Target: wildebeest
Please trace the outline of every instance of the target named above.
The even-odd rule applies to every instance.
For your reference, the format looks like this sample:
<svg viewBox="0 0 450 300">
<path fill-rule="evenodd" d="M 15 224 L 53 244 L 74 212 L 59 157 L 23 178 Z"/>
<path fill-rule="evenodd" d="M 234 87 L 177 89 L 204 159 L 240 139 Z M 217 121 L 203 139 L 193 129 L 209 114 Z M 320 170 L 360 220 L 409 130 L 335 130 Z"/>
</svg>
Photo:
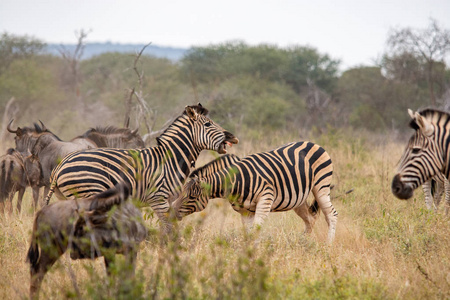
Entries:
<svg viewBox="0 0 450 300">
<path fill-rule="evenodd" d="M 42 178 L 40 180 L 40 185 L 45 187 L 44 194 L 48 193 L 50 175 L 52 170 L 60 161 L 66 155 L 74 151 L 100 147 L 121 148 L 142 148 L 145 146 L 143 140 L 137 133 L 137 129 L 133 131 L 127 128 L 119 128 L 112 126 L 91 128 L 83 134 L 68 142 L 63 141 L 49 130 L 46 127 L 41 120 L 39 125 L 35 123 L 33 127 L 25 127 L 14 130 L 11 127 L 13 120 L 11 120 L 7 127 L 8 131 L 16 134 L 15 139 L 16 149 L 21 152 L 25 152 L 30 151 L 41 163 Z M 33 196 L 36 204 L 39 194 L 39 189 L 33 189 Z M 30 174 L 26 176 L 33 178 Z M 19 185 L 18 181 L 15 185 Z M 20 173 L 20 170 L 15 171 Z"/>
<path fill-rule="evenodd" d="M 137 133 L 138 129 L 133 130 L 133 131 L 127 128 L 119 128 L 112 126 L 105 127 L 98 127 L 90 129 L 80 136 L 75 138 L 70 141 L 82 144 L 84 141 L 93 142 L 97 148 L 101 148 L 105 147 L 110 148 L 121 148 L 125 149 L 144 148 L 145 144 L 140 135 Z"/>
<path fill-rule="evenodd" d="M 16 192 L 18 192 L 17 210 L 21 212 L 21 205 L 26 186 L 32 186 L 34 203 L 34 208 L 37 207 L 39 188 L 41 185 L 41 167 L 39 162 L 35 156 L 25 154 L 25 156 L 18 151 L 12 148 L 8 149 L 6 154 L 0 157 L 0 211 L 4 213 L 4 208 L 7 200 L 11 202 L 10 212 L 12 212 L 12 200 Z"/>
<path fill-rule="evenodd" d="M 114 259 L 115 254 L 122 254 L 126 255 L 132 273 L 134 273 L 135 261 L 139 243 L 146 239 L 147 231 L 140 210 L 133 205 L 131 201 L 126 201 L 130 193 L 130 188 L 126 185 L 121 183 L 106 191 L 89 198 L 56 202 L 44 207 L 37 213 L 34 221 L 30 247 L 27 256 L 27 260 L 30 264 L 30 298 L 38 298 L 42 280 L 49 269 L 68 248 L 72 259 L 92 259 L 103 256 L 108 274 L 110 275 L 109 268 Z M 116 210 L 112 208 L 117 205 Z"/>
</svg>

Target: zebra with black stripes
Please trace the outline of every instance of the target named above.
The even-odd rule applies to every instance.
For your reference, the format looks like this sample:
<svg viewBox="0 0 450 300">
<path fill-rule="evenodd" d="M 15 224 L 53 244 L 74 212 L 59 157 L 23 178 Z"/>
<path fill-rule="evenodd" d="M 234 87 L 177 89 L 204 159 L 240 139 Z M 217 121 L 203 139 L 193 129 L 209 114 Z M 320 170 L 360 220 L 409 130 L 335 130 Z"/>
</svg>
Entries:
<svg viewBox="0 0 450 300">
<path fill-rule="evenodd" d="M 179 190 L 191 170 L 191 163 L 195 162 L 202 150 L 214 150 L 220 153 L 226 153 L 226 147 L 239 142 L 237 138 L 207 117 L 208 110 L 199 104 L 195 106 L 187 106 L 183 112 L 157 139 L 158 146 L 149 148 L 129 150 L 125 149 L 103 148 L 85 150 L 73 153 L 65 157 L 52 173 L 51 182 L 51 189 L 46 198 L 47 204 L 55 190 L 60 198 L 85 198 L 104 191 L 114 186 L 121 181 L 126 181 L 132 188 L 132 196 L 152 208 L 162 222 L 163 229 L 166 233 L 170 232 L 172 227 L 168 219 L 168 212 L 170 207 L 169 198 Z"/>
<path fill-rule="evenodd" d="M 410 125 L 415 131 L 411 137 L 403 154 L 400 160 L 397 173 L 393 179 L 391 188 L 394 195 L 398 198 L 404 200 L 411 198 L 415 189 L 437 175 L 442 174 L 448 180 L 450 176 L 450 114 L 446 112 L 433 109 L 426 109 L 418 112 L 408 111 L 411 119 Z M 447 214 L 450 206 L 449 199 L 446 198 L 446 212 Z"/>
<path fill-rule="evenodd" d="M 177 218 L 181 219 L 185 216 L 205 209 L 210 199 L 219 198 L 225 198 L 229 200 L 234 210 L 240 213 L 244 222 L 249 228 L 261 225 L 270 212 L 294 210 L 305 222 L 305 232 L 310 234 L 318 215 L 319 206 L 324 213 L 328 226 L 328 242 L 331 243 L 334 239 L 338 214 L 330 200 L 330 186 L 332 178 L 333 167 L 329 154 L 320 146 L 310 142 L 293 142 L 270 151 L 255 154 L 224 164 L 221 159 L 214 161 L 191 173 L 178 198 L 174 201 L 173 205 Z M 313 204 L 309 206 L 306 200 L 311 191 L 315 199 Z M 217 165 L 222 166 L 227 164 L 229 165 L 221 169 Z"/>
</svg>

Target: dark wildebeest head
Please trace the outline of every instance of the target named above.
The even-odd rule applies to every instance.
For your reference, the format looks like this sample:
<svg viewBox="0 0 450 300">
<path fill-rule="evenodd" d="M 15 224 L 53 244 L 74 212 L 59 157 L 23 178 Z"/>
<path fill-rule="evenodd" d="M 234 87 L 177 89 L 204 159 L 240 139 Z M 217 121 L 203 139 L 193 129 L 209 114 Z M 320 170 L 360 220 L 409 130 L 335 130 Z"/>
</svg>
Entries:
<svg viewBox="0 0 450 300">
<path fill-rule="evenodd" d="M 147 232 L 140 210 L 134 206 L 131 201 L 126 201 L 130 194 L 130 187 L 124 183 L 120 183 L 115 187 L 89 198 L 73 200 L 59 201 L 43 207 L 35 216 L 30 245 L 27 256 L 27 260 L 30 264 L 30 299 L 38 298 L 41 284 L 47 271 L 67 249 L 70 249 L 70 255 L 72 259 L 93 258 L 104 256 L 107 270 L 109 275 L 109 267 L 115 253 L 127 255 L 131 275 L 126 272 L 127 276 L 132 276 L 134 272 L 135 259 L 139 244 L 145 239 Z M 110 212 L 116 204 L 118 208 Z"/>
<path fill-rule="evenodd" d="M 97 147 L 118 148 L 127 149 L 144 148 L 145 146 L 144 142 L 139 134 L 137 133 L 138 129 L 132 130 L 125 128 L 119 128 L 112 126 L 108 126 L 106 127 L 100 127 L 92 128 L 87 131 L 82 135 L 72 140 L 73 141 L 84 139 L 88 139 L 96 144 Z"/>
<path fill-rule="evenodd" d="M 15 130 L 11 129 L 11 125 L 14 120 L 13 118 L 7 126 L 7 130 L 11 133 L 16 134 L 15 138 L 16 150 L 22 153 L 26 153 L 32 149 L 36 141 L 42 134 L 47 133 L 51 133 L 40 120 L 41 125 L 34 123 L 34 127 L 22 127 L 24 128 L 19 127 Z"/>
</svg>

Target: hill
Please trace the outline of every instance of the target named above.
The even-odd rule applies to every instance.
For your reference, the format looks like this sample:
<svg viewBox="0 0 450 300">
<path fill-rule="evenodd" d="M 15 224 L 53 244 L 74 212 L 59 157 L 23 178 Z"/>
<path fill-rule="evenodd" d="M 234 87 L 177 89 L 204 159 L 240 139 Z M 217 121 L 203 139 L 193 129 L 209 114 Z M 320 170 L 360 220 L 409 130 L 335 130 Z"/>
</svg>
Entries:
<svg viewBox="0 0 450 300">
<path fill-rule="evenodd" d="M 104 43 L 86 43 L 82 59 L 88 59 L 94 56 L 99 55 L 103 53 L 109 52 L 130 53 L 135 53 L 141 50 L 145 45 L 143 44 L 122 44 L 116 43 L 106 42 Z M 160 58 L 166 58 L 172 61 L 176 61 L 180 60 L 188 49 L 182 48 L 165 47 L 161 46 L 154 45 L 150 45 L 145 49 L 144 54 L 154 56 Z M 76 44 L 48 44 L 46 51 L 51 54 L 60 55 L 60 50 L 62 47 L 72 52 L 76 49 Z"/>
</svg>

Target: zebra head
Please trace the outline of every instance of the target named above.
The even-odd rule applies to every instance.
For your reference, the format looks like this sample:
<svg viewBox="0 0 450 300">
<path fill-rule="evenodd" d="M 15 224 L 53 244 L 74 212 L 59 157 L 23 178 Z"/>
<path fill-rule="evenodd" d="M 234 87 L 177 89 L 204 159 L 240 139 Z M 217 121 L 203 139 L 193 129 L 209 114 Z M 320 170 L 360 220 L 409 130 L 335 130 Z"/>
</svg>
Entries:
<svg viewBox="0 0 450 300">
<path fill-rule="evenodd" d="M 184 217 L 195 212 L 201 211 L 205 209 L 208 203 L 208 198 L 206 195 L 206 183 L 202 182 L 198 177 L 195 176 L 190 178 L 190 179 L 183 187 L 179 197 L 173 202 L 173 206 L 177 219 L 180 220 Z"/>
<path fill-rule="evenodd" d="M 231 133 L 225 130 L 207 116 L 208 111 L 199 104 L 195 106 L 186 106 L 185 111 L 186 114 L 189 118 L 192 125 L 194 135 L 193 136 L 195 145 L 198 149 L 207 150 L 214 150 L 221 154 L 227 153 L 226 146 L 230 147 L 234 144 L 238 144 L 239 140 Z"/>
<path fill-rule="evenodd" d="M 415 131 L 409 142 L 399 162 L 398 172 L 393 179 L 391 188 L 394 195 L 398 198 L 404 200 L 411 198 L 415 189 L 434 176 L 434 175 L 444 171 L 444 155 L 442 135 L 447 139 L 447 133 L 444 126 L 440 125 L 445 119 L 448 123 L 449 116 L 445 113 L 429 109 L 419 112 L 415 112 L 407 110 L 412 119 L 410 125 Z"/>
</svg>

